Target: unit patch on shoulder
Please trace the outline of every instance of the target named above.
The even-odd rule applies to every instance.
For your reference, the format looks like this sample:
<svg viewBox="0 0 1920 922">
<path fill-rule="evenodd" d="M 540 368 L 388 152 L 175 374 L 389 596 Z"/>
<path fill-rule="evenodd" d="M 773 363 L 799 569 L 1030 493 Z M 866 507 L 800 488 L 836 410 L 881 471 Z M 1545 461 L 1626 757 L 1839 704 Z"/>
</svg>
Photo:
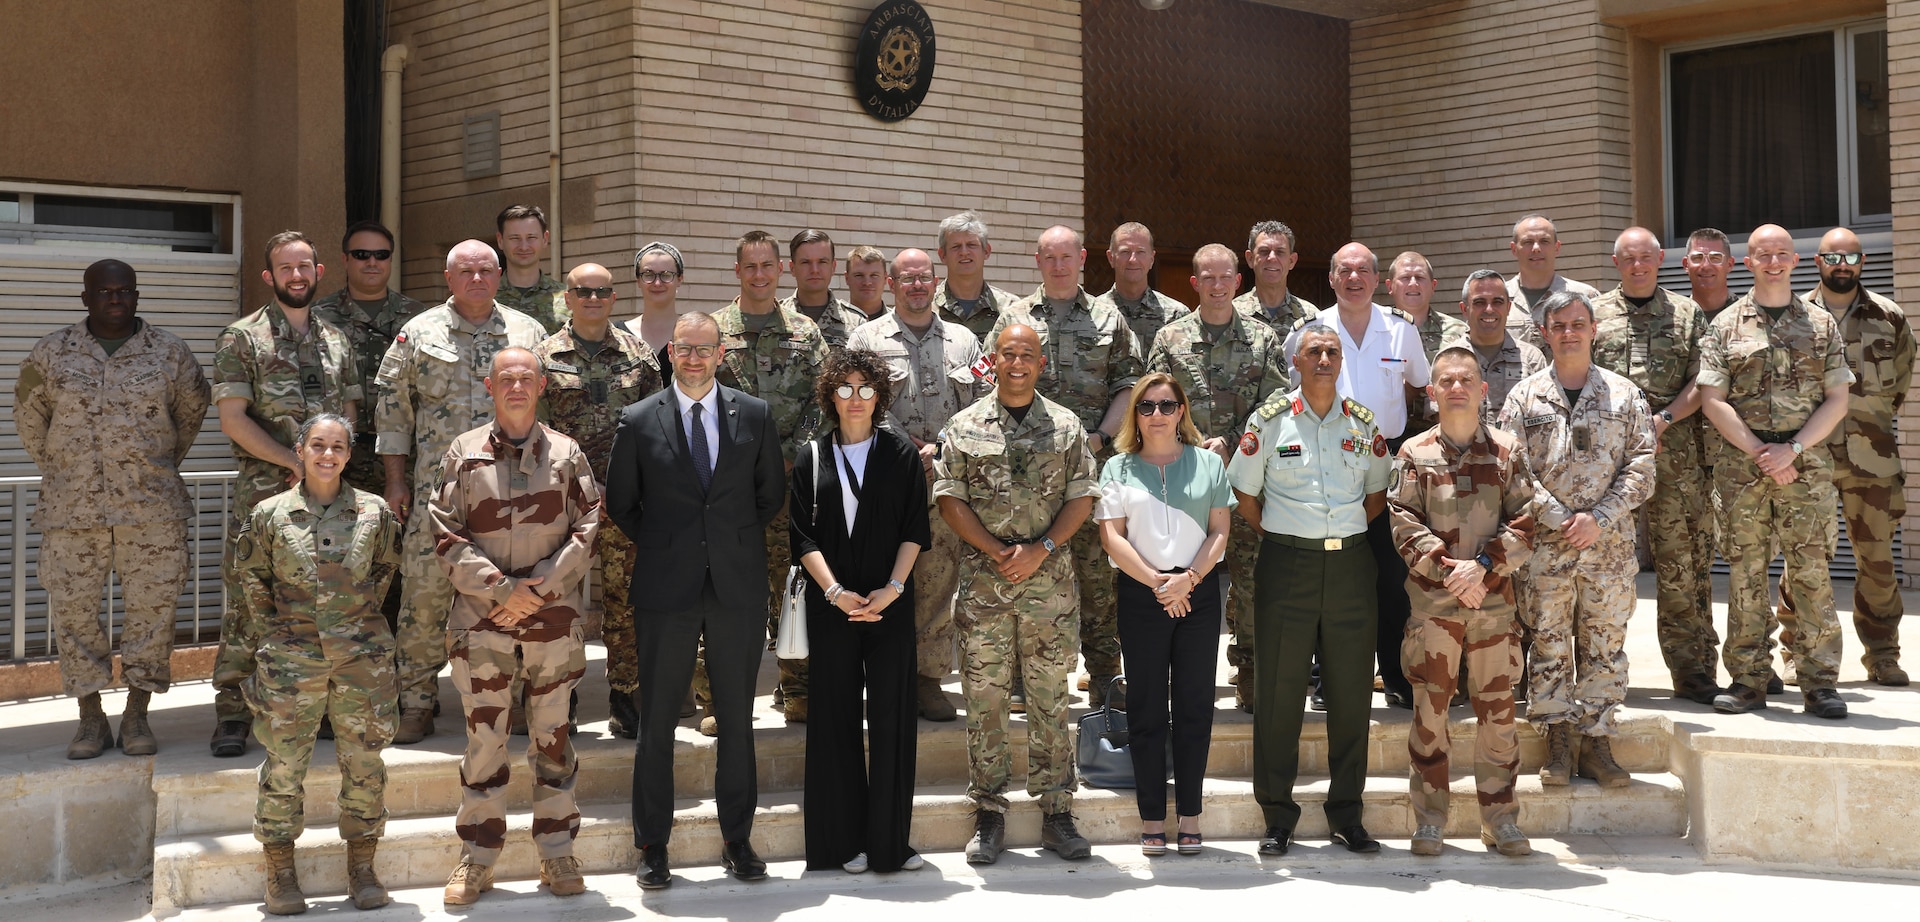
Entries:
<svg viewBox="0 0 1920 922">
<path fill-rule="evenodd" d="M 1239 450 L 1243 455 L 1252 456 L 1259 451 L 1259 437 L 1254 431 L 1247 431 L 1242 436 L 1239 442 Z"/>
<path fill-rule="evenodd" d="M 1388 445 L 1386 440 L 1382 434 L 1376 432 L 1373 442 L 1373 451 L 1376 457 L 1386 457 L 1388 453 Z"/>
</svg>

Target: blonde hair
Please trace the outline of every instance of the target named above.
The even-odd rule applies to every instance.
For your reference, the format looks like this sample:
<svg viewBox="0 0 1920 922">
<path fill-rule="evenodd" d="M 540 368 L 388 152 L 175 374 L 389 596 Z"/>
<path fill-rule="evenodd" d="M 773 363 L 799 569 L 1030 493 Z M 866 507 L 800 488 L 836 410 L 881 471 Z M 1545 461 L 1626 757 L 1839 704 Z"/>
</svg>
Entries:
<svg viewBox="0 0 1920 922">
<path fill-rule="evenodd" d="M 1169 386 L 1184 410 L 1175 434 L 1180 442 L 1190 445 L 1199 445 L 1203 440 L 1191 419 L 1191 405 L 1185 390 L 1173 376 L 1164 372 L 1154 372 L 1142 376 L 1133 387 L 1120 430 L 1113 440 L 1116 451 L 1123 453 L 1138 452 L 1142 446 L 1139 428 L 1137 406 L 1147 391 L 1161 385 Z"/>
</svg>

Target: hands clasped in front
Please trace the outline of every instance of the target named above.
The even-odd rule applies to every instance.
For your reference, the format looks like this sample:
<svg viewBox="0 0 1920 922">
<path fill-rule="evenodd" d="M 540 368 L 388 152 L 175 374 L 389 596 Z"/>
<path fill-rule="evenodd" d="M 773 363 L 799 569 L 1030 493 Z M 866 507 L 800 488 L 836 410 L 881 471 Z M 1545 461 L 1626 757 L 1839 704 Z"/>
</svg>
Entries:
<svg viewBox="0 0 1920 922">
<path fill-rule="evenodd" d="M 1193 570 L 1187 569 L 1179 572 L 1158 574 L 1161 581 L 1155 588 L 1155 596 L 1171 618 L 1184 618 L 1191 610 L 1190 595 L 1201 579 Z"/>
<path fill-rule="evenodd" d="M 880 622 L 883 617 L 882 613 L 900 594 L 890 585 L 884 585 L 865 595 L 842 589 L 829 604 L 846 613 L 850 622 Z"/>
</svg>

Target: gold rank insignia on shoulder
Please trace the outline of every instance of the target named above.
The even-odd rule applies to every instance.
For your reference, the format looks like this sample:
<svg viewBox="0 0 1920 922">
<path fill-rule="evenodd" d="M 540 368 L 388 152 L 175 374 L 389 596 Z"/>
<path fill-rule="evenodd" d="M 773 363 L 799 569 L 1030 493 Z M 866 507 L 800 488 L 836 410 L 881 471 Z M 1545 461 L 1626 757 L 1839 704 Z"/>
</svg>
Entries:
<svg viewBox="0 0 1920 922">
<path fill-rule="evenodd" d="M 1295 321 L 1292 327 L 1292 331 L 1299 331 L 1317 318 L 1312 315 L 1308 315 L 1300 318 Z"/>
<path fill-rule="evenodd" d="M 1274 392 L 1257 408 L 1256 413 L 1260 419 L 1267 420 L 1277 416 L 1282 409 L 1289 409 L 1296 414 L 1300 412 L 1300 404 L 1298 400 L 1289 401 L 1284 393 Z"/>
<path fill-rule="evenodd" d="M 1406 322 L 1411 325 L 1418 325 L 1409 313 L 1400 307 L 1395 307 L 1390 310 L 1390 314 Z"/>
<path fill-rule="evenodd" d="M 1362 422 L 1370 424 L 1374 422 L 1374 415 L 1372 411 L 1350 398 L 1342 398 L 1343 409 L 1348 416 L 1358 419 Z"/>
</svg>

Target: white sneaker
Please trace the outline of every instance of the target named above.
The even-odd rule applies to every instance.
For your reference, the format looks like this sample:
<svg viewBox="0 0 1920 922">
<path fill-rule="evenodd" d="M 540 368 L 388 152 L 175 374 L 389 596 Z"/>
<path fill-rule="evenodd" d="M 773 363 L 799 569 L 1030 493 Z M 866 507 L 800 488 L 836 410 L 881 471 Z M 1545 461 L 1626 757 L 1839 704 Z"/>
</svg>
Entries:
<svg viewBox="0 0 1920 922">
<path fill-rule="evenodd" d="M 909 855 L 902 864 L 901 869 L 905 871 L 918 871 L 926 865 L 925 859 L 918 853 L 916 852 Z"/>
<path fill-rule="evenodd" d="M 859 874 L 867 872 L 869 868 L 869 860 L 867 854 L 863 852 L 858 854 L 842 866 L 845 871 L 852 874 Z"/>
</svg>

